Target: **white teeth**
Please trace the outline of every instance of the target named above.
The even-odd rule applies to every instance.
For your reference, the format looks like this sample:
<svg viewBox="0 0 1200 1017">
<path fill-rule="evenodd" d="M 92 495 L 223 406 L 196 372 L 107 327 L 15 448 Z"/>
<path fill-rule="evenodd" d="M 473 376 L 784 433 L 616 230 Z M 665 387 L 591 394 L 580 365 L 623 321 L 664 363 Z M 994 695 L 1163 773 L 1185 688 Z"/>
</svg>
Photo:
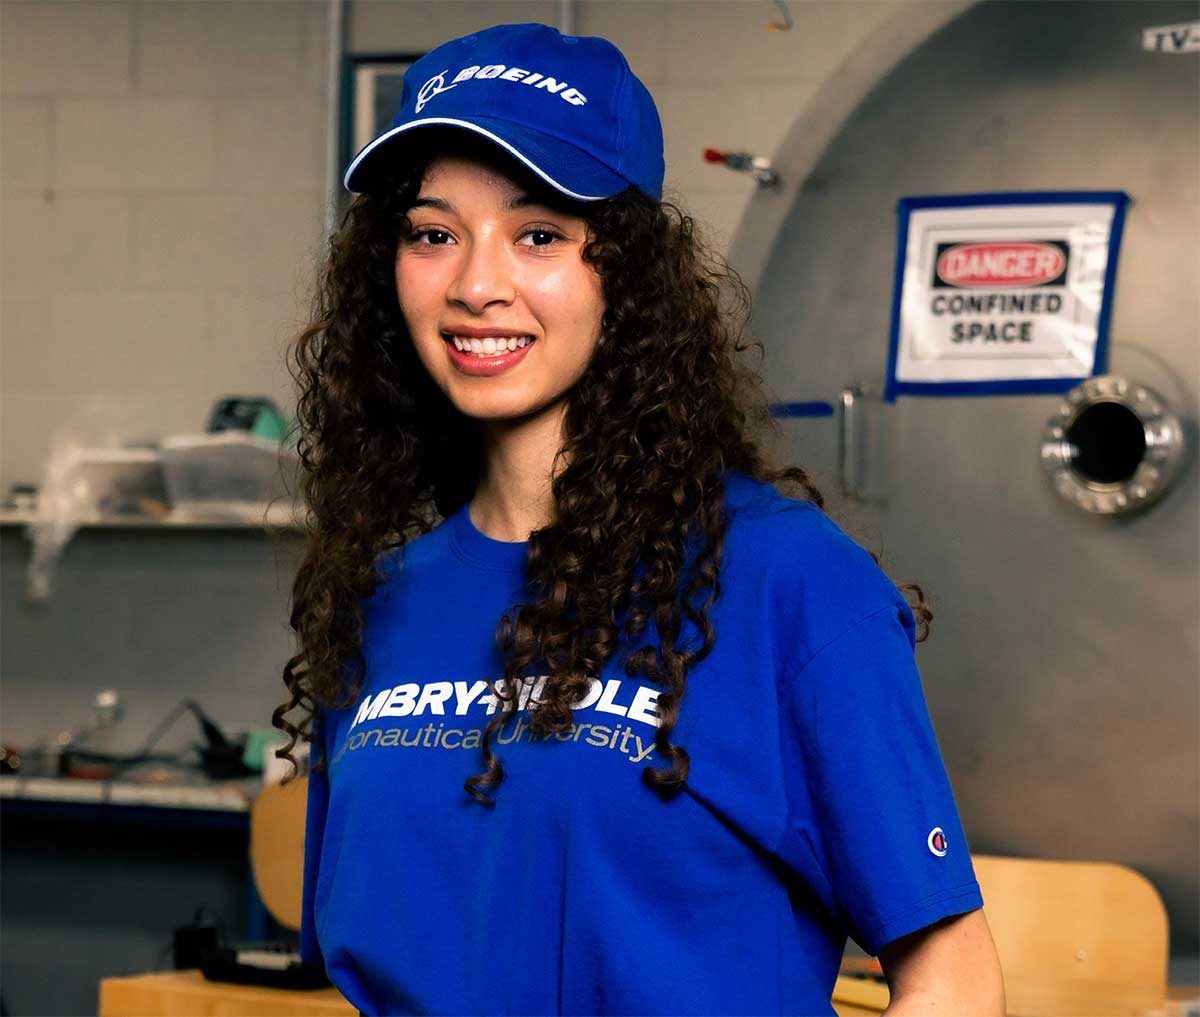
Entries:
<svg viewBox="0 0 1200 1017">
<path fill-rule="evenodd" d="M 469 338 L 453 335 L 452 337 L 455 347 L 459 350 L 481 356 L 490 356 L 514 351 L 527 345 L 534 340 L 529 336 L 515 337 L 497 337 Z"/>
</svg>

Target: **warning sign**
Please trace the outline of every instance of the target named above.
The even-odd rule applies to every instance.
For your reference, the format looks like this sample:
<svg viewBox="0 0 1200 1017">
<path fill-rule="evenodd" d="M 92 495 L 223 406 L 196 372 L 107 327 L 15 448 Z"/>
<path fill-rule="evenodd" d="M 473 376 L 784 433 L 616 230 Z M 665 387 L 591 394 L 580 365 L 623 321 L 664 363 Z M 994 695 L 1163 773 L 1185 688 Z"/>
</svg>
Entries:
<svg viewBox="0 0 1200 1017">
<path fill-rule="evenodd" d="M 900 199 L 900 228 L 885 402 L 900 394 L 940 395 L 1060 392 L 1105 369 L 1105 336 L 1126 197 L 1123 192 L 1033 192 Z"/>
</svg>

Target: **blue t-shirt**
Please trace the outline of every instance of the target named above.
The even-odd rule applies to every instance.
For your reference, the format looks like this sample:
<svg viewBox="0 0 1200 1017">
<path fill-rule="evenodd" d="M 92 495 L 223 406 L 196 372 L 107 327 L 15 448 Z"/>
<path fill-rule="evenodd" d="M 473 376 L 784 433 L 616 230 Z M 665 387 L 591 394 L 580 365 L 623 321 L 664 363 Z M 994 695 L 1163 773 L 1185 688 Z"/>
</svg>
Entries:
<svg viewBox="0 0 1200 1017">
<path fill-rule="evenodd" d="M 483 769 L 480 741 L 484 724 L 499 708 L 482 679 L 504 674 L 493 631 L 505 608 L 532 597 L 523 575 L 527 544 L 493 540 L 474 527 L 466 506 L 394 554 L 403 561 L 364 603 L 366 682 L 354 707 L 318 713 L 313 754 L 325 753 L 329 770 L 309 776 L 301 952 L 366 1014 L 835 1014 L 829 1001 L 848 935 L 872 955 L 892 939 L 984 905 L 914 661 L 915 619 L 901 593 L 863 548 L 818 508 L 735 471 L 725 479 L 729 526 L 718 598 L 709 613 L 717 635 L 711 653 L 691 670 L 672 741 L 688 749 L 692 766 L 684 790 L 667 802 L 640 779 L 644 766 L 669 767 L 653 747 L 659 685 L 625 675 L 617 653 L 574 710 L 574 727 L 531 742 L 525 709 L 492 742 L 506 772 L 491 808 L 471 800 L 462 783 Z M 659 644 L 653 618 L 638 646 Z M 689 648 L 700 646 L 699 631 L 684 619 Z M 530 678 L 522 700 L 540 691 Z"/>
</svg>

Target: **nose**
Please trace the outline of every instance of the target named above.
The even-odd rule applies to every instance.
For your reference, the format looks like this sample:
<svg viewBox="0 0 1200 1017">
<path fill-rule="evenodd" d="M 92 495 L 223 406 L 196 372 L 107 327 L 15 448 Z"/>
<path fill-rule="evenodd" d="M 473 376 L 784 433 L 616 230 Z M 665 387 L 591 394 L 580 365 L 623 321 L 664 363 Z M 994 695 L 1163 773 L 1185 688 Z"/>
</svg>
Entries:
<svg viewBox="0 0 1200 1017">
<path fill-rule="evenodd" d="M 475 314 L 481 314 L 490 303 L 510 304 L 516 295 L 511 265 L 504 249 L 505 239 L 499 234 L 493 236 L 480 238 L 463 245 L 459 269 L 446 293 L 448 299 L 465 307 Z"/>
</svg>

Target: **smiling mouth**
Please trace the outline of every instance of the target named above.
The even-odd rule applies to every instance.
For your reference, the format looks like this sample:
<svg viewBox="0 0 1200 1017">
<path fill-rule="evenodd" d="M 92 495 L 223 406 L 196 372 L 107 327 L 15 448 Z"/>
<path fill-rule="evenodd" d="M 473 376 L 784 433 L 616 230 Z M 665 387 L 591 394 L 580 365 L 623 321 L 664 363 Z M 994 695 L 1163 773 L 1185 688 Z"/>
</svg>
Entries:
<svg viewBox="0 0 1200 1017">
<path fill-rule="evenodd" d="M 536 340 L 533 336 L 472 338 L 442 333 L 443 340 L 454 345 L 459 351 L 480 357 L 501 356 L 534 343 Z"/>
</svg>

